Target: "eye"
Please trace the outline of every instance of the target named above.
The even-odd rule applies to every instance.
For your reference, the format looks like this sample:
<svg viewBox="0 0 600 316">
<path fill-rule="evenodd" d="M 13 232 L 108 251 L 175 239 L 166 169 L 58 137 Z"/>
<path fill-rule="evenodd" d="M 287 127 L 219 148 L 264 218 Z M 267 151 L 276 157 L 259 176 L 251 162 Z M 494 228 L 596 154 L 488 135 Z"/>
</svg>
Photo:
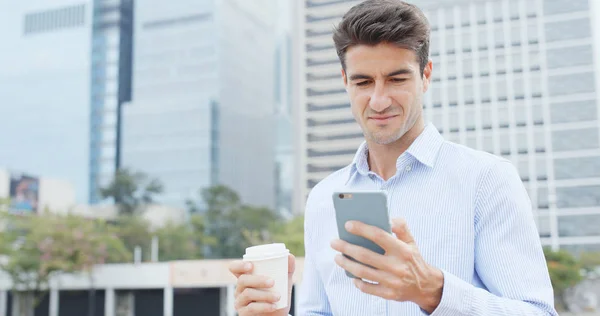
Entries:
<svg viewBox="0 0 600 316">
<path fill-rule="evenodd" d="M 365 86 L 369 84 L 371 82 L 367 81 L 362 81 L 355 84 L 358 86 Z"/>
<path fill-rule="evenodd" d="M 408 79 L 404 78 L 392 78 L 392 82 L 399 83 L 404 82 Z"/>
</svg>

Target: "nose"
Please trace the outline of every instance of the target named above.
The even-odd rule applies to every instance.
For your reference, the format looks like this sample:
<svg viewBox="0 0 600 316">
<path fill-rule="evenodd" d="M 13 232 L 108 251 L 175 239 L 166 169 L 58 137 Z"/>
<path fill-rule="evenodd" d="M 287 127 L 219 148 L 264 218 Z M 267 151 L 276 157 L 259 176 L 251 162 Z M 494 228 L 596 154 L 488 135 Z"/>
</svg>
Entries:
<svg viewBox="0 0 600 316">
<path fill-rule="evenodd" d="M 377 112 L 382 112 L 392 105 L 392 101 L 391 97 L 387 93 L 384 86 L 380 84 L 376 84 L 370 98 L 369 107 Z"/>
</svg>

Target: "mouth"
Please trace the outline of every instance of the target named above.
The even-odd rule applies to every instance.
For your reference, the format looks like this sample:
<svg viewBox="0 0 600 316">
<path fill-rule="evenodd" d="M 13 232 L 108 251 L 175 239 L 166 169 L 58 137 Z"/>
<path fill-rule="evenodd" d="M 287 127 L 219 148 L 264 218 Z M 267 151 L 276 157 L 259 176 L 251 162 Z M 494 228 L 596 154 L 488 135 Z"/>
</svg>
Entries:
<svg viewBox="0 0 600 316">
<path fill-rule="evenodd" d="M 373 116 L 368 118 L 369 120 L 373 120 L 375 122 L 380 123 L 384 123 L 389 121 L 394 118 L 398 116 L 399 115 L 389 115 L 385 116 Z"/>
</svg>

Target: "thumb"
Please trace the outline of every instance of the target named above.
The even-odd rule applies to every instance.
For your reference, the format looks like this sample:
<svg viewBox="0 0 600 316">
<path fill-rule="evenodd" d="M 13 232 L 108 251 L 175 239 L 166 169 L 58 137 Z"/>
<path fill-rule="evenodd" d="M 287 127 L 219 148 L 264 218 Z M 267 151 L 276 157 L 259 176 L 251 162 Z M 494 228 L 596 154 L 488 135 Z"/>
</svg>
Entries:
<svg viewBox="0 0 600 316">
<path fill-rule="evenodd" d="M 407 223 L 404 219 L 400 218 L 397 218 L 392 220 L 392 231 L 396 236 L 398 239 L 408 244 L 415 244 L 414 239 L 409 230 Z"/>
</svg>

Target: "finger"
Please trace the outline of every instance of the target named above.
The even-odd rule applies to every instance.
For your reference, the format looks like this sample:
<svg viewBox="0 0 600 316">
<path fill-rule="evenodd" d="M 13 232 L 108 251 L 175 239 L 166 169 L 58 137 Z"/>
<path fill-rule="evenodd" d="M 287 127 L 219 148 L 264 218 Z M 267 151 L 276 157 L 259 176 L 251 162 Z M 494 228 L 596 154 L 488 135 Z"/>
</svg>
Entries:
<svg viewBox="0 0 600 316">
<path fill-rule="evenodd" d="M 356 277 L 380 283 L 384 283 L 387 280 L 395 279 L 395 277 L 386 271 L 380 270 L 375 269 L 353 261 L 341 255 L 336 255 L 335 259 L 334 259 L 336 263 L 345 270 L 349 272 Z"/>
<path fill-rule="evenodd" d="M 290 277 L 294 274 L 295 270 L 295 256 L 291 254 L 288 257 L 288 274 Z"/>
<path fill-rule="evenodd" d="M 280 295 L 269 291 L 250 288 L 246 288 L 236 299 L 235 304 L 236 308 L 239 309 L 243 308 L 253 302 L 270 303 L 275 303 L 280 300 Z"/>
<path fill-rule="evenodd" d="M 255 315 L 274 312 L 276 308 L 275 304 L 254 302 L 238 310 L 238 314 L 241 315 Z"/>
<path fill-rule="evenodd" d="M 396 236 L 398 239 L 408 244 L 415 244 L 414 238 L 413 237 L 409 230 L 407 222 L 404 219 L 398 218 L 392 220 L 392 231 Z"/>
<path fill-rule="evenodd" d="M 238 278 L 236 293 L 238 294 L 242 292 L 247 288 L 264 289 L 271 288 L 274 284 L 274 280 L 268 278 L 264 276 L 244 274 Z"/>
<path fill-rule="evenodd" d="M 336 239 L 331 242 L 331 247 L 335 250 L 347 255 L 357 260 L 358 261 L 376 268 L 386 270 L 387 265 L 387 261 L 385 256 L 381 255 L 363 247 L 351 244 L 343 240 Z"/>
<path fill-rule="evenodd" d="M 398 299 L 391 288 L 380 285 L 372 284 L 363 281 L 359 279 L 354 279 L 353 282 L 358 289 L 364 293 L 376 296 L 383 298 L 387 300 L 396 300 Z"/>
<path fill-rule="evenodd" d="M 252 265 L 250 262 L 246 262 L 239 260 L 235 260 L 230 263 L 229 267 L 229 271 L 237 278 L 238 278 L 243 274 L 249 273 L 252 269 Z"/>
<path fill-rule="evenodd" d="M 361 222 L 357 221 L 348 221 L 345 225 L 346 230 L 351 233 L 365 238 L 374 242 L 385 250 L 387 251 L 394 248 L 398 243 L 398 239 L 394 238 L 390 233 L 383 230 L 377 227 L 365 224 Z"/>
</svg>

